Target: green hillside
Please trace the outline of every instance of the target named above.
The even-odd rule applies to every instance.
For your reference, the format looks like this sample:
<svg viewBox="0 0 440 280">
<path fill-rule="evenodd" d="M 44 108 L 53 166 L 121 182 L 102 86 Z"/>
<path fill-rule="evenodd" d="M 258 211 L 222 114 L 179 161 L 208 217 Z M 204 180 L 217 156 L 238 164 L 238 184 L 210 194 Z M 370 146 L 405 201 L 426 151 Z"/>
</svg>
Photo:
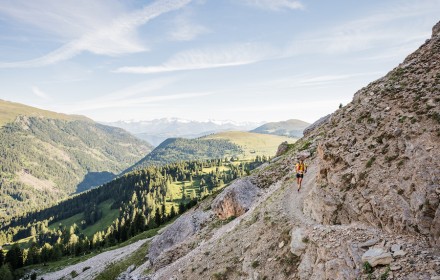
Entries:
<svg viewBox="0 0 440 280">
<path fill-rule="evenodd" d="M 225 140 L 232 143 L 236 145 L 243 151 L 236 156 L 244 159 L 248 159 L 252 158 L 256 156 L 274 156 L 276 152 L 278 147 L 282 142 L 286 141 L 292 143 L 296 141 L 296 139 L 292 138 L 275 135 L 263 134 L 250 132 L 235 131 L 231 131 L 227 132 L 223 132 L 210 135 L 206 136 L 201 139 L 206 140 Z"/>
<path fill-rule="evenodd" d="M 252 132 L 267 134 L 271 134 L 276 135 L 294 137 L 299 138 L 303 136 L 304 129 L 308 127 L 310 123 L 295 119 L 289 119 L 291 120 L 276 122 L 270 122 L 263 125 L 251 131 Z"/>
<path fill-rule="evenodd" d="M 230 157 L 241 153 L 243 151 L 237 145 L 226 140 L 222 139 L 209 140 L 203 139 L 169 138 L 163 142 L 150 153 L 128 170 L 127 171 L 141 168 L 153 165 L 161 165 L 180 161 L 208 159 L 224 158 L 226 155 Z"/>
<path fill-rule="evenodd" d="M 84 116 L 76 115 L 69 115 L 40 109 L 22 104 L 6 101 L 0 99 L 0 127 L 8 123 L 15 121 L 18 116 L 39 117 L 54 119 L 65 120 L 69 121 L 76 120 L 88 121 L 93 122 L 93 121 Z"/>
<path fill-rule="evenodd" d="M 112 205 L 115 200 L 109 199 L 98 204 L 97 210 L 103 215 L 98 221 L 91 225 L 84 228 L 80 228 L 79 232 L 90 238 L 97 232 L 104 230 L 110 226 L 113 222 L 119 215 L 118 209 L 112 209 Z M 84 213 L 80 213 L 72 216 L 49 225 L 49 229 L 54 230 L 65 227 L 69 228 L 75 224 L 81 227 L 81 222 L 84 221 Z"/>
<path fill-rule="evenodd" d="M 29 211 L 44 208 L 74 193 L 86 190 L 94 186 L 98 186 L 114 178 L 118 174 L 134 163 L 151 150 L 151 145 L 138 139 L 121 129 L 98 124 L 84 117 L 59 114 L 9 102 L 1 101 L 1 121 L 6 123 L 0 129 L 0 196 L 0 224 L 5 222 L 13 216 L 17 216 Z"/>
<path fill-rule="evenodd" d="M 295 139 L 286 137 L 248 132 L 232 131 L 218 133 L 195 139 L 175 138 L 171 138 L 166 140 L 145 157 L 127 171 L 138 169 L 153 165 L 158 165 L 175 162 L 189 160 L 214 159 L 235 157 L 241 159 L 251 159 L 257 156 L 274 156 L 280 143 L 286 141 L 294 143 Z"/>
</svg>

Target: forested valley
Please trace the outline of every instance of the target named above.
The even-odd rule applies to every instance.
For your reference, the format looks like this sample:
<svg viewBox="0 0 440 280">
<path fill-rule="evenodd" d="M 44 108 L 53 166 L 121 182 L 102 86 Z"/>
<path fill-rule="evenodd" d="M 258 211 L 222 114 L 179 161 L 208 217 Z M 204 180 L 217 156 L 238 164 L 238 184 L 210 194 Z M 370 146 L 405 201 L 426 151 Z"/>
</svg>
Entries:
<svg viewBox="0 0 440 280">
<path fill-rule="evenodd" d="M 40 211 L 30 212 L 25 215 L 15 218 L 4 224 L 0 232 L 0 244 L 4 244 L 8 253 L 0 252 L 0 261 L 9 263 L 12 270 L 14 271 L 24 266 L 55 261 L 67 256 L 78 256 L 121 243 L 142 232 L 156 228 L 166 223 L 198 203 L 202 199 L 219 191 L 232 180 L 249 174 L 254 169 L 269 159 L 264 156 L 258 156 L 253 160 L 241 161 L 234 158 L 181 162 L 158 166 L 152 166 L 125 174 L 118 178 L 99 187 L 74 196 L 51 207 Z M 101 223 L 107 219 L 107 224 Z"/>
</svg>

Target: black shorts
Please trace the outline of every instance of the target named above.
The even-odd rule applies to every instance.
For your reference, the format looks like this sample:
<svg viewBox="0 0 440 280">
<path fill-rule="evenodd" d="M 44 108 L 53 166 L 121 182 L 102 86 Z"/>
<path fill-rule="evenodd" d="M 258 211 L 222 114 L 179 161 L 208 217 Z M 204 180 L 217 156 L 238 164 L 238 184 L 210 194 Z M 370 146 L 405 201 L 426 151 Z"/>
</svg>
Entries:
<svg viewBox="0 0 440 280">
<path fill-rule="evenodd" d="M 304 174 L 297 173 L 296 176 L 296 178 L 303 178 Z"/>
</svg>

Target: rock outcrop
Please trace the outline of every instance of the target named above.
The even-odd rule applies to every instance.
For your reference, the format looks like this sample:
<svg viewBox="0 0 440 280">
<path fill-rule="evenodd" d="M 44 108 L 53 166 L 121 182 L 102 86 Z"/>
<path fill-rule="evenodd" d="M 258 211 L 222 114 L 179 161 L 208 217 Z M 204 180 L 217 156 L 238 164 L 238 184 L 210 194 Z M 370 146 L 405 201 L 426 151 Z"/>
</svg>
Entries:
<svg viewBox="0 0 440 280">
<path fill-rule="evenodd" d="M 393 232 L 421 234 L 430 238 L 433 245 L 440 245 L 440 83 L 440 36 L 433 36 L 415 52 L 407 57 L 405 61 L 385 76 L 357 92 L 352 102 L 335 112 L 327 122 L 306 133 L 310 141 L 318 137 L 317 164 L 320 169 L 317 179 L 317 185 L 305 200 L 305 211 L 318 221 L 325 224 L 347 224 L 358 221 Z M 438 34 L 439 24 L 434 27 L 433 33 Z"/>
<path fill-rule="evenodd" d="M 159 255 L 163 253 L 164 251 L 177 245 L 184 241 L 197 232 L 210 218 L 213 213 L 209 211 L 205 212 L 199 209 L 185 214 L 180 217 L 172 224 L 161 234 L 151 242 L 148 254 L 149 261 L 153 264 Z"/>
<path fill-rule="evenodd" d="M 291 253 L 299 257 L 303 254 L 307 246 L 308 238 L 305 234 L 303 229 L 299 228 L 291 230 L 291 240 L 290 249 Z"/>
<path fill-rule="evenodd" d="M 226 219 L 232 217 L 236 217 L 240 216 L 246 212 L 257 198 L 261 191 L 257 186 L 252 183 L 250 178 L 244 178 L 236 181 L 229 186 L 221 193 L 220 193 L 212 203 L 211 207 L 213 211 L 217 214 L 220 219 Z"/>
<path fill-rule="evenodd" d="M 393 260 L 393 259 L 392 255 L 388 252 L 387 252 L 382 248 L 371 248 L 362 255 L 362 262 L 368 262 L 372 267 L 376 267 L 378 265 L 389 265 Z"/>
<path fill-rule="evenodd" d="M 288 142 L 286 141 L 282 143 L 281 143 L 278 148 L 276 153 L 275 157 L 278 157 L 286 153 L 289 147 Z"/>
<path fill-rule="evenodd" d="M 432 37 L 439 36 L 440 36 L 440 22 L 438 22 L 432 29 Z"/>
<path fill-rule="evenodd" d="M 323 117 L 322 117 L 309 126 L 304 130 L 304 135 L 306 136 L 311 132 L 313 131 L 318 127 L 324 124 L 330 119 L 331 115 L 330 114 Z"/>
</svg>

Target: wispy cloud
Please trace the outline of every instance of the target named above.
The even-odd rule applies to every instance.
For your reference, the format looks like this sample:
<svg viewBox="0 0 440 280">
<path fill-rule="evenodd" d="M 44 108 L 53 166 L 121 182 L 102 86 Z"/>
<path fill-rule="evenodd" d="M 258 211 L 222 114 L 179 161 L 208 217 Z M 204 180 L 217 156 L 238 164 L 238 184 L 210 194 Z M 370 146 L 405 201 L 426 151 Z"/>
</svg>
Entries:
<svg viewBox="0 0 440 280">
<path fill-rule="evenodd" d="M 245 65 L 276 57 L 277 53 L 273 47 L 263 44 L 238 44 L 229 46 L 201 49 L 194 49 L 178 53 L 161 65 L 153 66 L 120 67 L 113 72 L 124 73 L 129 73 L 146 74 L 168 72 L 190 70 L 204 69 L 234 66 Z"/>
<path fill-rule="evenodd" d="M 137 11 L 116 16 L 115 12 L 105 7 L 108 3 L 104 1 L 92 2 L 83 0 L 82 6 L 75 1 L 70 1 L 65 5 L 59 4 L 66 2 L 56 1 L 45 1 L 47 6 L 35 1 L 22 1 L 15 5 L 9 6 L 10 2 L 0 5 L 0 12 L 14 18 L 34 25 L 47 31 L 61 36 L 60 31 L 65 32 L 75 38 L 51 53 L 35 59 L 17 62 L 0 62 L 0 68 L 38 67 L 69 59 L 85 51 L 100 55 L 116 56 L 123 54 L 145 51 L 148 49 L 141 43 L 135 31 L 138 27 L 163 14 L 183 7 L 193 0 L 159 0 Z M 63 29 L 57 25 L 65 21 L 72 21 L 68 25 L 64 24 Z M 86 10 L 78 7 L 90 7 L 94 7 L 83 14 Z M 51 11 L 51 7 L 55 8 L 55 12 Z M 93 20 L 94 16 L 100 20 Z M 44 15 L 50 15 L 46 19 Z M 37 20 L 43 19 L 41 23 Z"/>
<path fill-rule="evenodd" d="M 170 32 L 169 36 L 171 40 L 176 41 L 190 41 L 194 39 L 203 34 L 209 33 L 210 31 L 208 28 L 202 25 L 195 23 L 190 19 L 190 15 L 185 14 L 177 16 L 175 20 L 173 25 L 174 27 L 173 31 Z"/>
<path fill-rule="evenodd" d="M 106 94 L 100 97 L 87 100 L 74 104 L 70 104 L 63 106 L 65 112 L 76 113 L 101 109 L 124 108 L 129 108 L 142 106 L 143 107 L 154 106 L 154 104 L 162 102 L 168 102 L 172 100 L 189 99 L 213 94 L 213 92 L 190 92 L 172 93 L 166 92 L 166 88 L 175 83 L 179 79 L 171 77 L 173 78 L 161 78 L 143 82 Z"/>
<path fill-rule="evenodd" d="M 52 99 L 51 98 L 51 97 L 36 86 L 32 86 L 32 88 L 31 89 L 33 94 L 47 101 Z"/>
<path fill-rule="evenodd" d="M 214 93 L 208 92 L 197 92 L 195 93 L 186 93 L 172 94 L 168 94 L 153 96 L 148 96 L 132 98 L 128 98 L 119 100 L 108 100 L 104 102 L 100 103 L 89 103 L 68 108 L 68 112 L 81 112 L 100 109 L 123 108 L 137 107 L 142 106 L 151 105 L 157 102 L 167 102 L 173 100 L 187 99 L 210 95 Z"/>
<path fill-rule="evenodd" d="M 299 1 L 295 0 L 244 0 L 245 3 L 249 5 L 257 7 L 263 9 L 267 9 L 277 11 L 285 9 L 297 10 L 298 9 L 304 9 L 304 5 Z"/>
<path fill-rule="evenodd" d="M 357 20 L 353 20 L 337 26 L 331 27 L 297 36 L 286 50 L 286 56 L 315 53 L 328 54 L 339 54 L 369 50 L 376 48 L 380 51 L 386 51 L 384 47 L 389 47 L 394 48 L 395 46 L 410 42 L 413 47 L 420 43 L 420 36 L 429 36 L 429 33 L 425 34 L 420 34 L 419 22 L 414 22 L 409 19 L 414 18 L 420 18 L 420 16 L 432 13 L 439 10 L 440 6 L 440 1 L 426 1 L 423 6 L 418 2 L 402 2 L 399 6 L 383 4 L 377 11 Z M 417 37 L 419 40 L 412 40 Z"/>
</svg>

